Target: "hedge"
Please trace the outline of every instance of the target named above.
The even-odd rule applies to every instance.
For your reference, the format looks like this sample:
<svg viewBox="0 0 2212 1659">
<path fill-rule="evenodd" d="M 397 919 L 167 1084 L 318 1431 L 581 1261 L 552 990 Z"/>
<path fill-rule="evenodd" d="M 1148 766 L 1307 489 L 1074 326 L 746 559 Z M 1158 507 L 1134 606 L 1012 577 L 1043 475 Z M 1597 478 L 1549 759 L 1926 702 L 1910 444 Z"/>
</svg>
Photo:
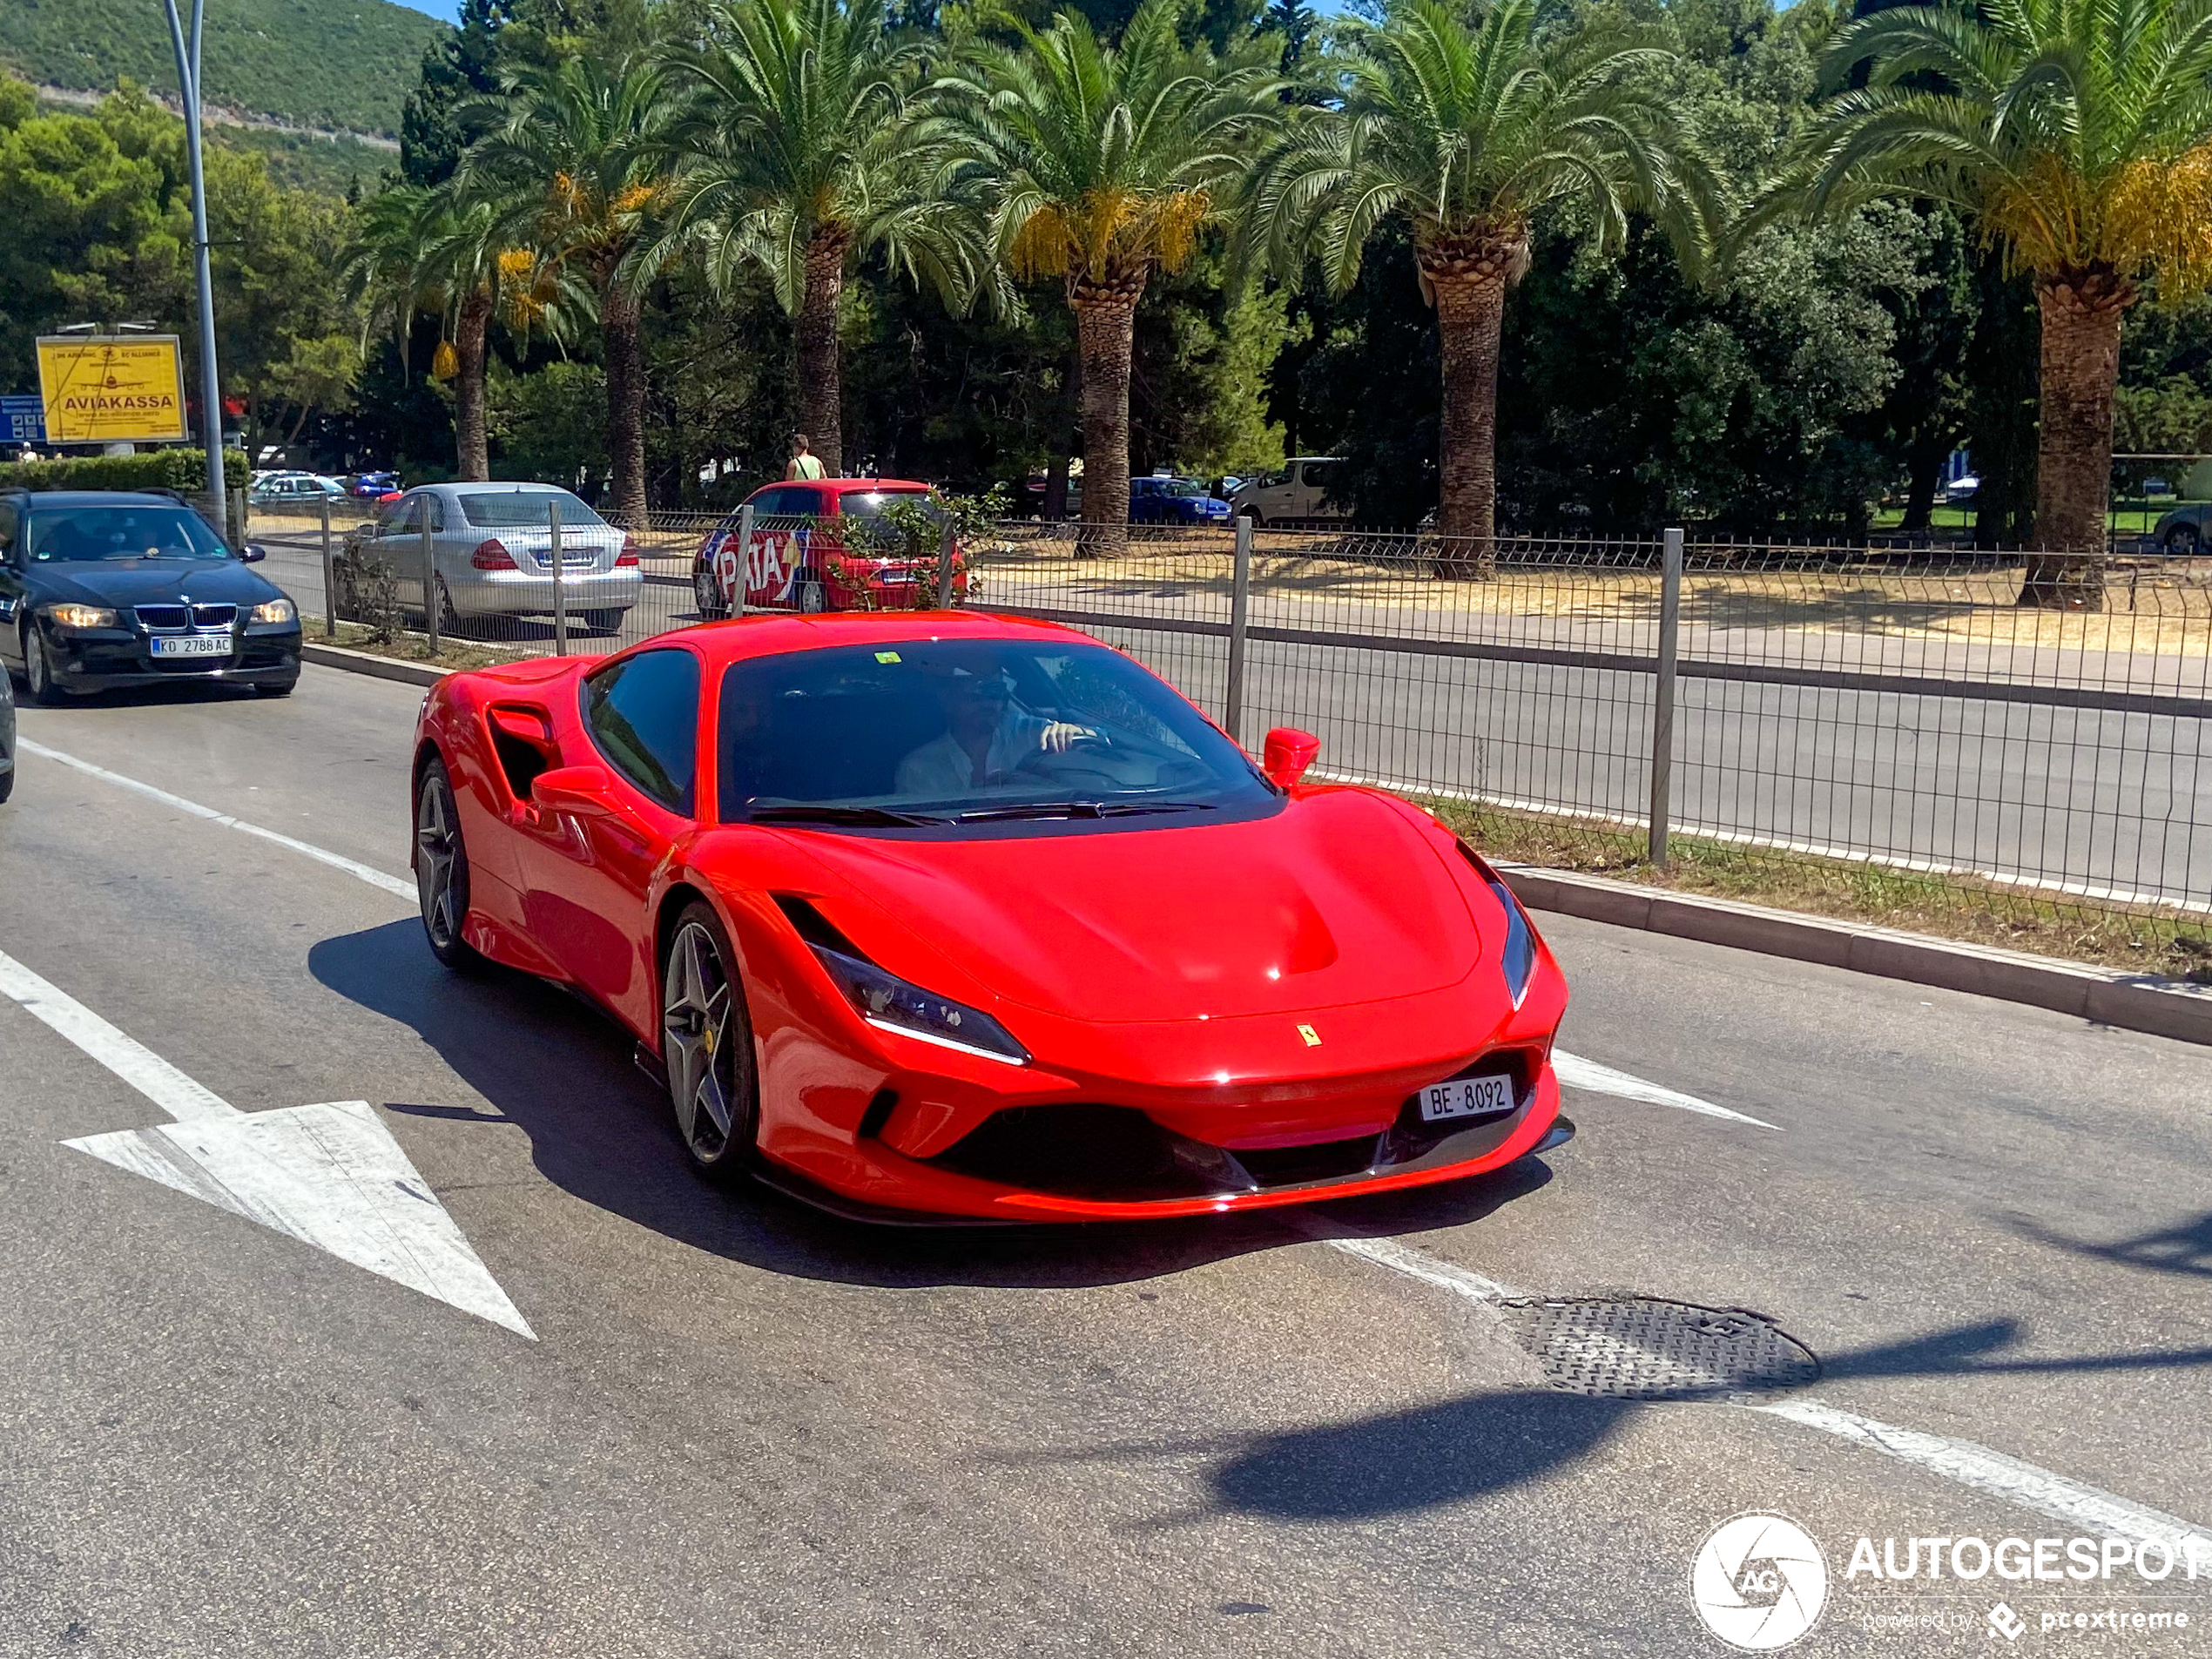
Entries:
<svg viewBox="0 0 2212 1659">
<path fill-rule="evenodd" d="M 205 490 L 206 459 L 202 450 L 179 448 L 118 456 L 91 456 L 51 461 L 0 463 L 0 488 L 23 488 L 36 491 L 61 489 L 125 490 L 164 488 L 196 494 Z M 226 479 L 233 489 L 244 488 L 250 475 L 248 462 L 242 451 L 225 451 Z"/>
</svg>

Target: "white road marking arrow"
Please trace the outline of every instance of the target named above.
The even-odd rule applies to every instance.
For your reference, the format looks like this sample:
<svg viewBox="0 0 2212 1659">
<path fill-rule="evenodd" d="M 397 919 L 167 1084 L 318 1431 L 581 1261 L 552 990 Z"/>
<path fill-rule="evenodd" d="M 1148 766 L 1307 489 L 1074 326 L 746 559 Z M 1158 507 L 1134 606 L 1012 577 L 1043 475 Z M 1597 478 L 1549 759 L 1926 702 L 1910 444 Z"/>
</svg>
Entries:
<svg viewBox="0 0 2212 1659">
<path fill-rule="evenodd" d="M 1772 1130 L 1779 1127 L 1563 1051 L 1553 1050 L 1554 1069 L 1561 1085 L 1663 1106 Z"/>
<path fill-rule="evenodd" d="M 176 1123 L 69 1140 L 62 1143 L 259 1223 L 535 1340 L 534 1333 L 370 1105 L 361 1100 L 245 1114 L 5 954 L 0 952 L 0 991 L 147 1097 Z"/>
</svg>

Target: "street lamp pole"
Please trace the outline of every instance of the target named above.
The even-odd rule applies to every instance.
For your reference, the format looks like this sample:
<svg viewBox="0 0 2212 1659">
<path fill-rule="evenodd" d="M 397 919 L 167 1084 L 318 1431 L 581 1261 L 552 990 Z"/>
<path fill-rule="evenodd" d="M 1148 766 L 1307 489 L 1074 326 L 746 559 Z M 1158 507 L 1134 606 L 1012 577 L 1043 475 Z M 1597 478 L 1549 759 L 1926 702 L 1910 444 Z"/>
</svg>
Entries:
<svg viewBox="0 0 2212 1659">
<path fill-rule="evenodd" d="M 206 461 L 206 488 L 219 522 L 226 521 L 228 509 L 222 447 L 222 409 L 218 368 L 201 129 L 200 71 L 204 0 L 192 0 L 189 44 L 176 0 L 164 0 L 177 63 L 186 137 L 192 194 L 200 340 L 202 433 Z"/>
</svg>

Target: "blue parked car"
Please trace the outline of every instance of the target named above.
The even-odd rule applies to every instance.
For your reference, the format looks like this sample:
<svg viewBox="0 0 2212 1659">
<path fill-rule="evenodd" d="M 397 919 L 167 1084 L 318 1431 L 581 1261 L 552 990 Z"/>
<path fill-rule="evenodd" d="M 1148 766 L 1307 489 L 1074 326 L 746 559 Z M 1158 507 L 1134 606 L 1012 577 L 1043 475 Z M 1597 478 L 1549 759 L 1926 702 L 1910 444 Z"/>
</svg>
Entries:
<svg viewBox="0 0 2212 1659">
<path fill-rule="evenodd" d="M 1130 518 L 1132 523 L 1204 525 L 1228 525 L 1231 510 L 1228 502 L 1210 496 L 1204 482 L 1196 480 L 1158 475 L 1131 478 Z"/>
</svg>

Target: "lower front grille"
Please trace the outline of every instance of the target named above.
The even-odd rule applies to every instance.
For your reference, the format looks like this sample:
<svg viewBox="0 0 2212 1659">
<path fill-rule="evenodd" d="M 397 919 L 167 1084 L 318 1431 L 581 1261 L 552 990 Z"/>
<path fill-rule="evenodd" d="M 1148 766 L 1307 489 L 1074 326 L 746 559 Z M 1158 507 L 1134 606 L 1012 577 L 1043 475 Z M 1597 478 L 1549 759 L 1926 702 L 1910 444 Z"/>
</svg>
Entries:
<svg viewBox="0 0 2212 1659">
<path fill-rule="evenodd" d="M 1127 1202 L 1200 1196 L 1224 1190 L 1221 1176 L 1177 1156 L 1183 1148 L 1198 1145 L 1170 1134 L 1135 1109 L 1101 1104 L 1013 1107 L 997 1112 L 932 1162 L 941 1167 L 997 1184 L 1074 1197 Z"/>
</svg>

